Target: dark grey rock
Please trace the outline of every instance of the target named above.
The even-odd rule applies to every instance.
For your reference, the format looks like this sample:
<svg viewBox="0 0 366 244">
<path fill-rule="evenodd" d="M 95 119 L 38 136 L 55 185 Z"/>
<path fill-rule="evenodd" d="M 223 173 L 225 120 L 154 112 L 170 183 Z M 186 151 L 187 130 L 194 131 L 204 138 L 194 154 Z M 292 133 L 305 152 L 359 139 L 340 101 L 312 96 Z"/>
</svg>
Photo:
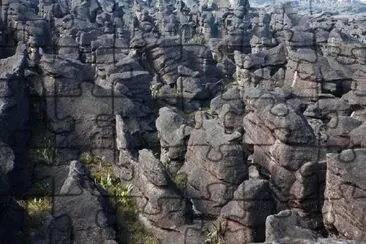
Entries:
<svg viewBox="0 0 366 244">
<path fill-rule="evenodd" d="M 240 144 L 241 135 L 238 131 L 227 135 L 223 126 L 215 120 L 205 118 L 203 112 L 196 112 L 196 127 L 192 132 L 188 144 L 185 163 L 179 172 L 187 175 L 187 183 L 186 194 L 193 199 L 206 199 L 210 200 L 195 200 L 198 210 L 205 214 L 214 215 L 218 215 L 220 209 L 231 197 L 236 186 L 240 184 L 247 176 L 248 172 L 245 162 L 245 157 L 242 146 Z M 207 185 L 211 186 L 210 194 L 207 191 Z"/>
<path fill-rule="evenodd" d="M 69 168 L 69 173 L 63 184 L 59 193 L 54 198 L 54 216 L 60 218 L 60 216 L 68 216 L 69 220 L 65 222 L 72 225 L 73 241 L 77 243 L 102 243 L 107 240 L 115 240 L 115 232 L 113 228 L 113 220 L 110 207 L 109 207 L 105 196 L 103 196 L 90 178 L 88 170 L 79 161 L 71 161 Z M 71 235 L 70 230 L 63 234 Z M 69 229 L 65 225 L 63 228 Z"/>
<path fill-rule="evenodd" d="M 268 215 L 272 214 L 274 207 L 274 203 L 268 181 L 257 179 L 247 180 L 240 184 L 236 191 L 235 191 L 233 199 L 224 206 L 221 210 L 220 217 L 224 222 L 228 228 L 225 233 L 224 238 L 230 243 L 237 243 L 243 241 L 247 242 L 264 240 L 264 235 L 265 221 Z M 239 231 L 233 231 L 235 230 L 241 230 Z"/>
</svg>

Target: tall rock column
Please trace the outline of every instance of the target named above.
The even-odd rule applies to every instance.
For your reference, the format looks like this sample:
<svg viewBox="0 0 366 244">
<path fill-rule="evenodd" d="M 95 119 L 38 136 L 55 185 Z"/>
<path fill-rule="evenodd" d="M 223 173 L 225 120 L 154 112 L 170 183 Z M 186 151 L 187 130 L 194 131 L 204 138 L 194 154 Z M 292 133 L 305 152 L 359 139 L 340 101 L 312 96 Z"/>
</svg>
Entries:
<svg viewBox="0 0 366 244">
<path fill-rule="evenodd" d="M 195 128 L 191 131 L 191 135 L 188 143 L 185 163 L 178 173 L 186 174 L 187 178 L 187 184 L 185 190 L 186 196 L 192 200 L 197 210 L 208 216 L 218 216 L 222 207 L 233 198 L 234 192 L 240 183 L 248 177 L 248 173 L 244 151 L 241 143 L 242 135 L 240 132 L 226 133 L 224 125 L 219 121 L 206 117 L 205 112 L 198 111 L 195 116 L 196 123 Z"/>
<path fill-rule="evenodd" d="M 304 216 L 314 215 L 320 215 L 319 194 L 318 189 L 321 184 L 323 164 L 317 162 L 318 159 L 316 141 L 313 131 L 304 117 L 293 110 L 278 93 L 273 92 L 271 93 L 256 89 L 250 89 L 245 96 L 245 101 L 246 107 L 250 112 L 244 117 L 245 143 L 253 145 L 254 150 L 253 159 L 254 163 L 260 170 L 262 175 L 266 177 L 270 180 L 270 185 L 276 199 L 277 207 L 277 211 L 290 208 L 297 209 L 300 214 Z"/>
</svg>

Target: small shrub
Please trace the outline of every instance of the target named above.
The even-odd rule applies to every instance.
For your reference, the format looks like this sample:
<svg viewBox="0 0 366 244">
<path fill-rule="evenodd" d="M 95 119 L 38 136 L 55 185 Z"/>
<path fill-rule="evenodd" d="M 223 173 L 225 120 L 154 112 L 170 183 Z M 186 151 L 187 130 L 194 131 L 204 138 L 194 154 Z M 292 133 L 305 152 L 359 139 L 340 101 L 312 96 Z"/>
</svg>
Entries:
<svg viewBox="0 0 366 244">
<path fill-rule="evenodd" d="M 40 198 L 31 198 L 24 200 L 19 201 L 18 203 L 25 208 L 28 215 L 25 219 L 24 226 L 21 232 L 18 233 L 19 238 L 22 240 L 22 243 L 33 243 L 32 238 L 33 235 L 37 233 L 38 237 L 47 238 L 48 232 L 44 222 L 46 217 L 52 214 L 52 197 L 42 197 Z"/>
<path fill-rule="evenodd" d="M 36 197 L 32 199 L 26 201 L 26 207 L 27 213 L 31 216 L 44 216 L 51 215 L 52 209 L 52 202 L 51 197 L 46 197 L 36 198 Z"/>
<path fill-rule="evenodd" d="M 130 198 L 130 193 L 134 187 L 130 184 L 126 186 L 126 187 L 119 182 L 119 180 L 113 177 L 113 179 L 109 173 L 108 173 L 106 177 L 101 177 L 99 183 L 99 185 L 103 187 L 107 192 L 109 196 L 113 196 L 115 201 L 116 201 L 116 204 L 120 204 L 124 206 L 128 204 L 131 199 Z"/>
<path fill-rule="evenodd" d="M 206 107 L 205 107 L 201 109 L 201 111 L 209 115 L 213 115 L 214 112 L 213 111 L 210 106 Z"/>
<path fill-rule="evenodd" d="M 92 153 L 88 152 L 85 152 L 81 154 L 79 158 L 81 162 L 88 166 L 95 165 L 100 165 L 104 162 L 104 158 L 98 155 L 96 155 Z"/>
</svg>

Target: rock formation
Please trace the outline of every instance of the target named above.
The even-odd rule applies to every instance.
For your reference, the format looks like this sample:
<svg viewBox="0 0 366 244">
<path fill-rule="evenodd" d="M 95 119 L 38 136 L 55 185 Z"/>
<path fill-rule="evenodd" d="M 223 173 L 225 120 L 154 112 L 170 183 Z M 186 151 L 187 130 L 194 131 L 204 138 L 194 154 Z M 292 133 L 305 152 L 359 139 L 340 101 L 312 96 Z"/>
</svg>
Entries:
<svg viewBox="0 0 366 244">
<path fill-rule="evenodd" d="M 356 243 L 366 241 L 365 228 L 364 170 L 366 138 L 366 85 L 365 18 L 361 15 L 363 4 L 355 1 L 348 10 L 338 1 L 318 1 L 305 10 L 310 2 L 280 3 L 257 7 L 266 1 L 126 0 L 72 0 L 52 1 L 2 0 L 0 23 L 0 193 L 0 239 L 5 243 L 148 243 L 242 243 L 257 242 L 310 243 Z M 340 7 L 336 11 L 323 12 L 327 5 Z M 133 223 L 121 221 L 121 209 L 123 219 L 134 219 Z"/>
</svg>

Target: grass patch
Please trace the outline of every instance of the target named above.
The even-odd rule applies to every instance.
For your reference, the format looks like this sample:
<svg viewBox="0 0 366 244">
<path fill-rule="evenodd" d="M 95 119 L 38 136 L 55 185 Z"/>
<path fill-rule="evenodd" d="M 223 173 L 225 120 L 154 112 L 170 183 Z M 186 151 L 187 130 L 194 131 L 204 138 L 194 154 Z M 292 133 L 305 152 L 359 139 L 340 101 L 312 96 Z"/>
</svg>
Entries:
<svg viewBox="0 0 366 244">
<path fill-rule="evenodd" d="M 201 111 L 210 116 L 211 116 L 215 113 L 214 112 L 211 108 L 210 106 L 206 106 L 208 107 L 203 107 L 201 110 Z"/>
<path fill-rule="evenodd" d="M 38 198 L 34 197 L 36 198 L 28 199 L 26 202 L 26 210 L 29 215 L 36 218 L 41 218 L 52 214 L 52 198 L 50 197 L 42 197 Z"/>
<path fill-rule="evenodd" d="M 133 188 L 134 187 L 130 184 L 126 186 L 122 185 L 117 178 L 112 178 L 110 174 L 106 174 L 108 175 L 105 177 L 101 177 L 99 182 L 96 182 L 107 191 L 108 195 L 108 196 L 112 196 L 114 200 L 116 205 L 120 205 L 125 206 L 129 205 L 131 203 L 130 194 Z"/>
<path fill-rule="evenodd" d="M 105 162 L 105 161 L 104 157 L 102 157 L 93 153 L 89 152 L 85 152 L 80 155 L 79 159 L 89 170 L 92 177 L 96 180 L 100 180 L 102 178 L 106 178 L 108 174 L 109 175 L 113 175 L 113 169 L 112 164 Z"/>
<path fill-rule="evenodd" d="M 21 201 L 28 215 L 25 220 L 23 232 L 21 234 L 21 238 L 24 243 L 32 243 L 31 233 L 34 233 L 43 238 L 46 239 L 48 235 L 48 231 L 44 223 L 46 218 L 47 217 L 52 215 L 52 197 L 49 196 L 45 197 L 38 197 L 30 198 Z"/>
<path fill-rule="evenodd" d="M 152 84 L 151 82 L 150 87 L 150 93 L 152 98 L 155 99 L 157 98 L 159 91 L 159 90 L 161 86 L 160 84 Z"/>
<path fill-rule="evenodd" d="M 236 86 L 238 84 L 234 81 L 230 81 L 232 82 L 225 82 L 223 85 L 223 90 L 226 91 Z"/>
</svg>

